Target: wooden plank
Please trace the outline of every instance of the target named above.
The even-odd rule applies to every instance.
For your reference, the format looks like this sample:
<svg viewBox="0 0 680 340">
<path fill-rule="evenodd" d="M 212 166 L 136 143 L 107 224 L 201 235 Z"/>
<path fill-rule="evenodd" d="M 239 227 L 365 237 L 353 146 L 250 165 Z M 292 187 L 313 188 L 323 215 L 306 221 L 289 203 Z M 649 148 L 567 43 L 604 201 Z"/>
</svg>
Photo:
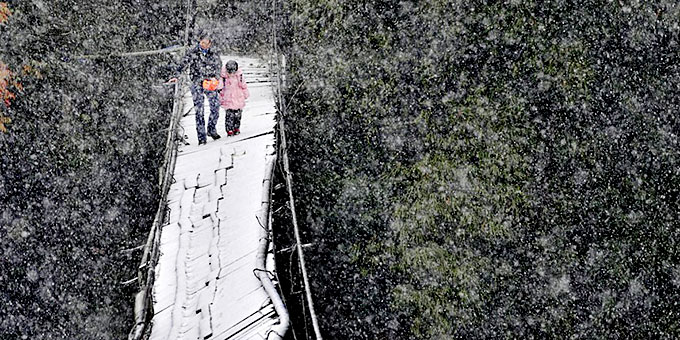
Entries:
<svg viewBox="0 0 680 340">
<path fill-rule="evenodd" d="M 261 205 L 261 189 L 266 154 L 271 154 L 275 134 L 268 133 L 275 126 L 273 98 L 269 87 L 259 86 L 253 88 L 244 117 L 240 136 L 212 141 L 203 146 L 196 145 L 194 116 L 183 117 L 180 123 L 192 145 L 180 145 L 174 176 L 181 179 L 171 187 L 167 200 L 170 208 L 169 223 L 162 231 L 157 286 L 158 290 L 155 317 L 161 317 L 152 329 L 153 339 L 264 339 L 277 320 L 273 307 L 253 272 L 260 235 L 261 227 L 256 219 Z M 251 81 L 260 81 L 258 74 L 266 75 L 266 67 L 250 73 Z M 174 277 L 165 276 L 174 264 Z M 191 107 L 191 97 L 187 94 L 184 101 Z M 167 302 L 174 295 L 173 305 Z M 218 128 L 224 126 L 218 122 Z"/>
<path fill-rule="evenodd" d="M 172 308 L 167 308 L 155 314 L 152 320 L 152 330 L 150 335 L 149 340 L 166 340 L 168 335 L 168 331 L 172 325 Z"/>
<path fill-rule="evenodd" d="M 197 184 L 199 188 L 201 188 L 209 186 L 214 184 L 215 182 L 215 176 L 214 169 L 205 169 L 199 173 L 197 180 Z"/>
</svg>

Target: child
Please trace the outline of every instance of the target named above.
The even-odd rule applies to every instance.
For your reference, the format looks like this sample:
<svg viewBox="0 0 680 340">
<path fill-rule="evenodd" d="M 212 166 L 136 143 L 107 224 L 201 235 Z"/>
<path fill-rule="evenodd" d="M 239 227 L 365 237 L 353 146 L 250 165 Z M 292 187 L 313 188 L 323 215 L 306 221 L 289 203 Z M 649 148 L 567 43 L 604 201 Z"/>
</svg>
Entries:
<svg viewBox="0 0 680 340">
<path fill-rule="evenodd" d="M 220 84 L 218 88 L 222 88 L 219 97 L 220 104 L 225 110 L 225 122 L 227 134 L 230 136 L 235 135 L 240 133 L 240 123 L 242 114 L 242 110 L 245 105 L 245 101 L 249 96 L 249 92 L 241 71 L 239 70 L 237 62 L 233 60 L 229 60 L 223 68 L 222 66 Z"/>
</svg>

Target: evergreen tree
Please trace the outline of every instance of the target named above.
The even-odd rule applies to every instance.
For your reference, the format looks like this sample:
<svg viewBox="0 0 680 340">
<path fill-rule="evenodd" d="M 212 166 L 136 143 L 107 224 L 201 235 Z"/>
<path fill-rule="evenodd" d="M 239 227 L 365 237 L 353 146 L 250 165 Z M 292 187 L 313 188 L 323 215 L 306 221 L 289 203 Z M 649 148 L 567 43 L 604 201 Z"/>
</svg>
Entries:
<svg viewBox="0 0 680 340">
<path fill-rule="evenodd" d="M 137 285 L 124 286 L 120 283 L 135 277 L 140 253 L 121 251 L 143 244 L 158 203 L 157 170 L 160 165 L 172 99 L 160 83 L 168 76 L 166 66 L 172 62 L 172 56 L 165 55 L 137 58 L 82 58 L 77 56 L 94 54 L 105 55 L 131 51 L 155 49 L 181 43 L 184 20 L 183 1 L 152 4 L 103 0 L 99 1 L 57 1 L 10 2 L 8 7 L 12 14 L 0 28 L 0 59 L 10 67 L 23 88 L 15 91 L 15 98 L 3 113 L 13 121 L 5 133 L 0 134 L 0 203 L 0 248 L 3 252 L 0 268 L 1 296 L 0 337 L 42 339 L 124 339 L 132 326 L 133 295 Z"/>
<path fill-rule="evenodd" d="M 680 248 L 677 243 L 679 162 L 677 105 L 679 77 L 678 64 L 678 5 L 669 1 L 628 4 L 595 0 L 577 4 L 564 1 L 457 2 L 453 1 L 292 2 L 287 54 L 290 58 L 287 123 L 299 211 L 306 230 L 305 241 L 316 245 L 307 251 L 323 330 L 326 337 L 351 339 L 550 338 L 678 338 L 677 302 L 680 291 L 677 266 Z"/>
</svg>

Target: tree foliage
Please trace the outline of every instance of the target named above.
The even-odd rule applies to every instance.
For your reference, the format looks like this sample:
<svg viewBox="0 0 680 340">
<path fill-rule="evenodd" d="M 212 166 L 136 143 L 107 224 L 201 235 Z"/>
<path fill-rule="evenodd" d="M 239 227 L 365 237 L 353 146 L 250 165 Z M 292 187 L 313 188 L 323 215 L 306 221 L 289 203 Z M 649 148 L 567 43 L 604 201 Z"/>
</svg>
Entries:
<svg viewBox="0 0 680 340">
<path fill-rule="evenodd" d="M 236 0 L 230 1 L 205 0 L 199 1 L 196 13 L 198 26 L 213 33 L 212 36 L 217 47 L 225 54 L 244 54 L 253 55 L 267 51 L 270 47 L 270 42 L 272 10 L 272 2 L 259 0 L 255 1 Z"/>
<path fill-rule="evenodd" d="M 16 1 L 8 3 L 12 14 L 0 29 L 0 60 L 11 66 L 13 76 L 19 76 L 24 89 L 3 112 L 13 120 L 7 134 L 0 134 L 0 284 L 0 338 L 61 339 L 120 339 L 126 336 L 132 324 L 133 295 L 137 287 L 120 284 L 135 277 L 140 253 L 121 251 L 143 244 L 158 203 L 157 169 L 160 165 L 171 105 L 169 91 L 160 85 L 168 75 L 164 66 L 172 61 L 171 56 L 85 59 L 76 56 L 154 49 L 180 43 L 184 24 L 182 1 L 149 4 L 102 0 L 98 1 Z"/>
<path fill-rule="evenodd" d="M 10 91 L 10 87 L 12 84 L 12 73 L 8 66 L 0 60 L 0 108 L 9 106 L 11 100 L 15 97 L 14 93 Z M 11 15 L 11 11 L 6 2 L 0 2 L 0 25 L 5 25 Z M 5 124 L 11 123 L 11 118 L 3 116 L 0 111 L 0 132 L 7 132 Z M 15 85 L 21 86 L 20 85 L 15 83 Z"/>
<path fill-rule="evenodd" d="M 577 4 L 570 2 L 356 1 L 290 2 L 287 54 L 290 58 L 287 120 L 296 193 L 307 240 L 316 246 L 307 252 L 322 325 L 326 337 L 351 339 L 548 338 L 672 338 L 680 336 L 677 301 L 680 296 L 678 221 L 680 171 L 678 103 L 680 8 L 674 1 L 616 2 L 592 0 Z"/>
</svg>

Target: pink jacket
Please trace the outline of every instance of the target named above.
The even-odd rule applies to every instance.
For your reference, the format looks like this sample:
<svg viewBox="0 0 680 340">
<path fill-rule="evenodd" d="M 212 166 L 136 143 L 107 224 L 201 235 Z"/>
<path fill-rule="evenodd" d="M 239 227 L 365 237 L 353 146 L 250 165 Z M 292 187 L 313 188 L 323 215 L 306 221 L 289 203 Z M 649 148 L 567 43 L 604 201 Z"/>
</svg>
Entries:
<svg viewBox="0 0 680 340">
<path fill-rule="evenodd" d="M 245 101 L 249 96 L 249 92 L 240 69 L 232 74 L 227 73 L 226 68 L 222 67 L 218 88 L 222 88 L 219 94 L 219 101 L 221 106 L 226 109 L 230 109 L 234 110 L 241 109 L 245 106 Z"/>
</svg>

